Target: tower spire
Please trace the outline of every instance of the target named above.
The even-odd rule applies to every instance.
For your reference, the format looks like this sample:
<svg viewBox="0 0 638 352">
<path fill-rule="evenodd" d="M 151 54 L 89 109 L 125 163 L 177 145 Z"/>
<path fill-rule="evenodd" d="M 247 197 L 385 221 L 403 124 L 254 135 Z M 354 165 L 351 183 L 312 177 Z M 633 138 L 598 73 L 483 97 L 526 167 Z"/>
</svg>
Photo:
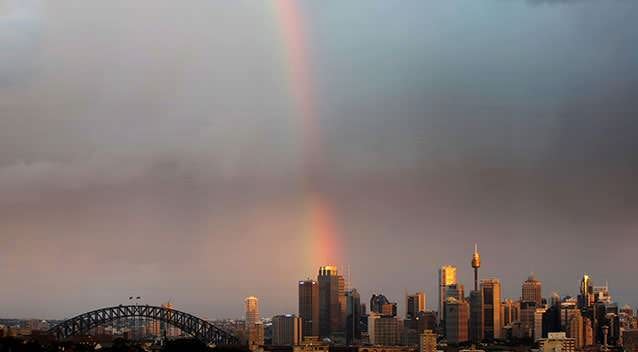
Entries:
<svg viewBox="0 0 638 352">
<path fill-rule="evenodd" d="M 481 260 L 480 255 L 478 251 L 478 247 L 476 243 L 475 244 L 474 252 L 473 254 L 471 264 L 474 269 L 474 290 L 477 291 L 478 289 L 478 269 L 480 268 L 481 264 Z"/>
</svg>

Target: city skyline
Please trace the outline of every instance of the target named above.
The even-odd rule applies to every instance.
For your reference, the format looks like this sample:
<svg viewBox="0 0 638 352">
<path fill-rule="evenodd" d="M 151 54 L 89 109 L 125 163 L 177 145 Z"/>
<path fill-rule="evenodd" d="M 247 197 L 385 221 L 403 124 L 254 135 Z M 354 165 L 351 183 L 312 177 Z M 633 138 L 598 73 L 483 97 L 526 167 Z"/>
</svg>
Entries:
<svg viewBox="0 0 638 352">
<path fill-rule="evenodd" d="M 319 267 L 316 281 L 310 279 L 299 281 L 298 300 L 299 314 L 278 314 L 266 319 L 260 317 L 259 297 L 251 296 L 244 298 L 245 316 L 243 320 L 219 320 L 207 321 L 174 308 L 170 302 L 158 307 L 139 303 L 140 297 L 129 296 L 130 304 L 103 308 L 84 313 L 64 321 L 26 320 L 0 320 L 11 325 L 0 325 L 0 337 L 26 339 L 47 336 L 59 341 L 75 337 L 111 341 L 118 336 L 135 341 L 154 339 L 170 336 L 179 339 L 191 338 L 210 345 L 227 344 L 244 345 L 249 351 L 259 351 L 268 346 L 310 346 L 314 349 L 332 346 L 383 346 L 412 348 L 425 344 L 424 339 L 429 336 L 429 352 L 434 352 L 437 346 L 454 348 L 479 344 L 485 347 L 502 344 L 525 346 L 537 345 L 546 351 L 545 344 L 567 346 L 569 351 L 597 349 L 608 352 L 608 346 L 632 348 L 638 328 L 637 310 L 614 301 L 607 283 L 603 286 L 593 285 L 590 275 L 583 274 L 578 297 L 561 297 L 554 291 L 549 299 L 542 298 L 542 282 L 532 274 L 521 284 L 521 299 L 512 300 L 501 295 L 501 281 L 497 278 L 480 279 L 480 289 L 471 290 L 469 298 L 463 294 L 463 285 L 456 280 L 456 267 L 441 266 L 438 283 L 445 282 L 444 315 L 439 325 L 437 317 L 442 315 L 427 310 L 425 293 L 421 292 L 411 295 L 405 292 L 405 320 L 398 314 L 397 305 L 381 293 L 371 295 L 368 312 L 356 288 L 348 288 L 335 265 Z M 475 283 L 479 280 L 477 269 L 482 265 L 476 244 L 471 259 Z M 304 322 L 308 318 L 310 323 L 310 333 L 304 333 Z"/>
<path fill-rule="evenodd" d="M 306 279 L 297 281 L 296 297 L 298 301 L 293 304 L 296 308 L 289 310 L 261 313 L 260 295 L 252 295 L 241 299 L 241 306 L 237 316 L 210 317 L 206 318 L 211 320 L 222 319 L 235 319 L 248 321 L 250 311 L 251 322 L 259 321 L 281 315 L 289 315 L 302 316 L 302 312 L 301 297 L 304 296 L 304 301 L 307 300 L 306 296 L 308 293 L 301 289 L 303 283 L 314 283 L 317 297 L 312 299 L 313 305 L 317 307 L 320 305 L 318 286 L 319 281 L 307 278 Z M 498 276 L 483 277 L 479 276 L 481 287 L 479 291 L 483 290 L 483 285 L 487 284 L 491 285 L 495 280 L 499 288 L 498 298 L 500 297 L 498 304 L 499 306 L 509 300 L 521 303 L 526 301 L 525 296 L 526 287 L 531 279 L 538 285 L 544 285 L 540 296 L 539 303 L 541 298 L 550 302 L 554 295 L 558 294 L 561 299 L 568 298 L 575 299 L 582 294 L 582 282 L 583 278 L 587 278 L 588 282 L 595 288 L 604 288 L 609 291 L 609 282 L 592 282 L 593 278 L 587 273 L 582 274 L 579 281 L 581 284 L 575 288 L 576 293 L 564 293 L 549 289 L 543 284 L 543 281 L 538 278 L 535 273 L 531 273 L 518 283 L 518 295 L 515 293 L 512 295 L 503 294 L 501 290 L 502 284 Z M 390 302 L 397 306 L 397 316 L 405 316 L 408 302 L 407 297 L 415 297 L 421 294 L 424 295 L 424 300 L 428 293 L 422 290 L 409 295 L 404 290 L 404 302 L 393 296 L 389 296 Z M 62 317 L 24 316 L 8 316 L 0 318 L 27 319 L 60 320 L 67 319 L 76 313 Z M 438 269 L 451 266 L 454 270 L 454 278 L 453 283 L 446 285 L 446 292 L 450 292 L 448 286 L 452 286 L 456 290 L 456 285 L 461 285 L 460 293 L 464 292 L 463 286 L 466 286 L 456 276 L 457 268 L 452 265 L 445 265 Z M 169 301 L 168 303 L 158 302 L 145 302 L 142 297 L 137 297 L 136 304 L 142 305 L 147 304 L 153 306 L 166 306 L 173 307 L 173 303 Z M 612 301 L 620 306 L 627 305 L 633 309 L 638 309 L 637 307 L 627 302 L 620 302 L 612 298 Z M 372 290 L 369 297 L 393 290 L 389 289 Z M 339 270 L 339 266 L 333 265 L 320 266 L 320 272 L 324 267 L 330 270 Z M 461 297 L 469 303 L 471 296 L 469 290 Z M 131 304 L 131 299 L 136 297 L 129 297 L 121 300 L 125 304 Z M 428 306 L 427 311 L 439 311 L 434 307 Z M 344 280 L 343 284 L 351 288 L 353 283 L 349 283 Z M 438 294 L 439 284 L 439 279 L 436 286 Z M 342 291 L 344 297 L 347 290 Z M 615 292 L 612 286 L 610 291 Z M 366 296 L 363 295 L 365 304 Z M 360 289 L 352 287 L 358 291 Z M 612 297 L 617 297 L 613 293 Z M 100 305 L 92 308 L 101 307 Z M 474 277 L 472 273 L 472 282 Z M 500 306 L 497 310 L 501 310 Z"/>
<path fill-rule="evenodd" d="M 98 307 L 119 305 L 132 295 L 154 305 L 169 301 L 183 310 L 205 318 L 242 317 L 242 298 L 257 295 L 262 316 L 297 312 L 298 281 L 315 276 L 320 266 L 335 264 L 364 301 L 374 293 L 383 293 L 403 310 L 404 292 L 425 292 L 430 308 L 438 307 L 437 269 L 448 263 L 458 268 L 457 277 L 467 296 L 474 286 L 470 257 L 476 242 L 481 253 L 480 279 L 499 278 L 503 297 L 520 297 L 521 284 L 533 272 L 543 284 L 543 294 L 578 295 L 582 275 L 588 273 L 596 286 L 609 282 L 614 300 L 638 307 L 635 250 L 638 246 L 638 101 L 637 1 L 470 0 L 448 1 L 404 0 L 400 2 L 277 0 L 263 2 L 194 0 L 185 5 L 172 0 L 102 1 L 0 0 L 0 75 L 0 317 L 62 319 Z"/>
</svg>

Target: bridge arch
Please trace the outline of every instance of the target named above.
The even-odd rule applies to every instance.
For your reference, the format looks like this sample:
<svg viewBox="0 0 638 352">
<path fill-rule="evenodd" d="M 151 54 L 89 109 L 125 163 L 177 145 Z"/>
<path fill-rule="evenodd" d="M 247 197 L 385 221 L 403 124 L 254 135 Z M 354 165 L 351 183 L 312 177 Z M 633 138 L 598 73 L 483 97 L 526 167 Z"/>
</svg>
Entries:
<svg viewBox="0 0 638 352">
<path fill-rule="evenodd" d="M 240 344 L 239 338 L 232 334 L 204 320 L 190 314 L 176 310 L 162 307 L 143 305 L 122 305 L 118 306 L 102 308 L 75 316 L 55 326 L 49 330 L 50 334 L 55 335 L 58 339 L 62 340 L 74 335 L 86 334 L 91 329 L 119 319 L 132 318 L 143 318 L 161 321 L 174 326 L 189 334 L 208 345 L 217 345 Z"/>
</svg>

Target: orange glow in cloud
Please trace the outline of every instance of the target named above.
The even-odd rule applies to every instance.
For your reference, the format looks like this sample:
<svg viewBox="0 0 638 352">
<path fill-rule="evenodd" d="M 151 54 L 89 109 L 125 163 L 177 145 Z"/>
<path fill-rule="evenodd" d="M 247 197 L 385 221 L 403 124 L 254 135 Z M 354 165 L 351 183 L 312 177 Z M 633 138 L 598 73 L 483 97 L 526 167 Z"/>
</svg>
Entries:
<svg viewBox="0 0 638 352">
<path fill-rule="evenodd" d="M 339 246 L 332 206 L 315 188 L 313 179 L 321 168 L 321 133 L 318 118 L 309 55 L 310 51 L 306 38 L 303 13 L 297 0 L 272 0 L 275 10 L 285 48 L 286 61 L 290 83 L 290 92 L 293 98 L 296 112 L 301 118 L 304 164 L 306 179 L 306 235 L 308 239 L 307 257 L 315 266 L 334 263 L 340 259 L 338 252 Z"/>
<path fill-rule="evenodd" d="M 313 265 L 337 264 L 340 258 L 340 248 L 334 219 L 330 205 L 319 194 L 309 194 L 307 208 L 308 215 L 307 226 L 307 235 L 310 240 L 309 243 L 308 253 Z"/>
</svg>

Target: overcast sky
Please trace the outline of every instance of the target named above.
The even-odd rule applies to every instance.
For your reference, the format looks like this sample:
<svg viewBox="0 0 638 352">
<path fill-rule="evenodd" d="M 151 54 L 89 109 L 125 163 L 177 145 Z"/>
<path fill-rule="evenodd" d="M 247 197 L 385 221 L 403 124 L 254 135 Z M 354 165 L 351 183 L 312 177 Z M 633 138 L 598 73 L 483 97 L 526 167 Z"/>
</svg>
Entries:
<svg viewBox="0 0 638 352">
<path fill-rule="evenodd" d="M 436 308 L 436 270 L 443 264 L 458 265 L 461 282 L 471 287 L 470 255 L 476 241 L 483 257 L 481 276 L 501 278 L 506 296 L 519 297 L 521 283 L 532 270 L 543 283 L 543 293 L 577 294 L 578 279 L 587 271 L 598 285 L 608 281 L 614 299 L 637 306 L 638 197 L 638 2 L 630 0 L 502 0 L 300 1 L 315 101 L 322 162 L 309 176 L 304 167 L 304 138 L 293 100 L 280 24 L 270 1 L 82 0 L 0 0 L 0 317 L 64 318 L 98 307 L 125 303 L 129 295 L 141 295 L 149 305 L 172 300 L 178 308 L 208 318 L 241 317 L 243 296 L 258 295 L 263 315 L 297 312 L 297 280 L 315 275 L 319 264 L 307 256 L 305 179 L 310 176 L 333 214 L 340 255 L 337 264 L 350 266 L 352 285 L 360 289 L 364 302 L 376 291 L 402 303 L 404 290 L 426 290 L 429 307 Z"/>
</svg>

